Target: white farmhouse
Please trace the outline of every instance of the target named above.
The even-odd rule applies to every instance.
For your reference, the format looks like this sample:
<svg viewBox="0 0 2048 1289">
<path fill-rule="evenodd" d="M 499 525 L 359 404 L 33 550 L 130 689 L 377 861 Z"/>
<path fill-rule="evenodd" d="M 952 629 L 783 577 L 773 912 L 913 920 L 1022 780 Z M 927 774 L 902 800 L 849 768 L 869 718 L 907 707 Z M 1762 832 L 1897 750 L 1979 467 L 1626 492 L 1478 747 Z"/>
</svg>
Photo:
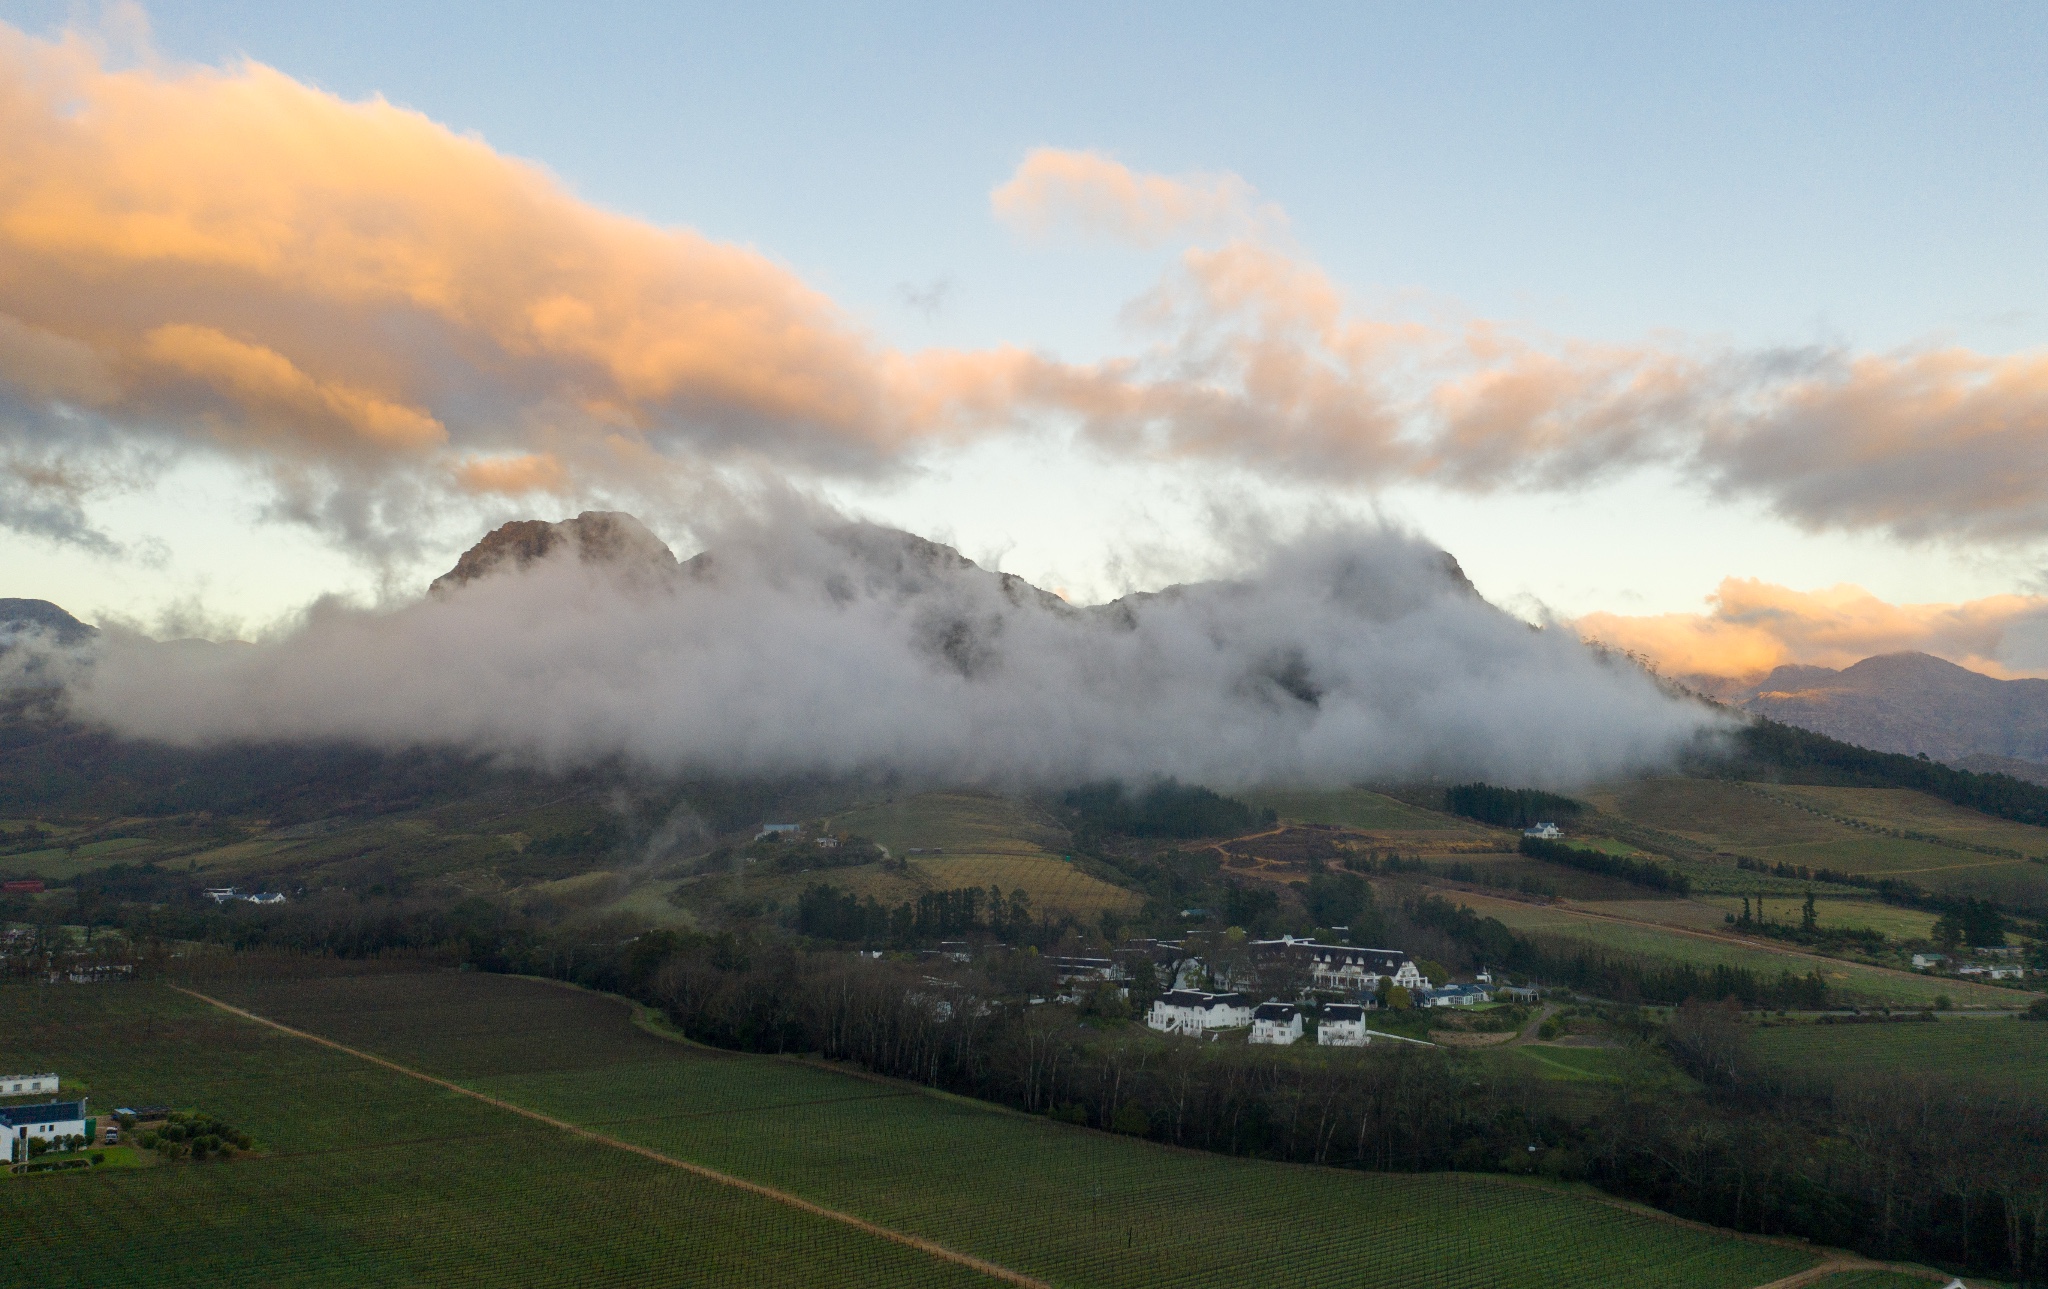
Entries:
<svg viewBox="0 0 2048 1289">
<path fill-rule="evenodd" d="M 1215 994 L 1198 991 L 1176 989 L 1155 1000 L 1147 1018 L 1148 1027 L 1163 1032 L 1198 1036 L 1210 1030 L 1240 1028 L 1252 1023 L 1252 1008 L 1247 999 L 1236 993 Z"/>
<path fill-rule="evenodd" d="M 1359 995 L 1377 993 L 1383 979 L 1413 991 L 1425 987 L 1428 982 L 1411 959 L 1401 951 L 1393 950 L 1322 945 L 1298 940 L 1293 946 L 1308 953 L 1313 987 Z"/>
<path fill-rule="evenodd" d="M 76 1101 L 0 1107 L 0 1131 L 4 1131 L 8 1143 L 9 1159 L 13 1162 L 27 1162 L 30 1140 L 58 1141 L 73 1136 L 92 1138 L 94 1123 L 86 1117 L 86 1099 Z"/>
<path fill-rule="evenodd" d="M 55 1094 L 59 1089 L 59 1076 L 52 1073 L 32 1075 L 0 1075 L 0 1096 Z"/>
<path fill-rule="evenodd" d="M 1318 1045 L 1353 1047 L 1365 1047 L 1371 1042 L 1366 1025 L 1365 1009 L 1359 1004 L 1328 1004 L 1323 1007 L 1318 1027 L 1317 1039 Z"/>
<path fill-rule="evenodd" d="M 1915 953 L 1911 959 L 1911 964 L 1914 969 L 1924 971 L 1938 969 L 1948 960 L 1944 955 L 1932 953 Z"/>
<path fill-rule="evenodd" d="M 1290 1045 L 1299 1040 L 1303 1032 L 1303 1022 L 1299 1009 L 1292 1004 L 1270 1001 L 1257 1007 L 1252 1014 L 1252 1027 L 1248 1042 L 1253 1044 Z"/>
<path fill-rule="evenodd" d="M 1561 829 L 1553 822 L 1537 822 L 1525 830 L 1523 835 L 1530 838 L 1545 840 L 1561 840 L 1564 835 Z"/>
</svg>

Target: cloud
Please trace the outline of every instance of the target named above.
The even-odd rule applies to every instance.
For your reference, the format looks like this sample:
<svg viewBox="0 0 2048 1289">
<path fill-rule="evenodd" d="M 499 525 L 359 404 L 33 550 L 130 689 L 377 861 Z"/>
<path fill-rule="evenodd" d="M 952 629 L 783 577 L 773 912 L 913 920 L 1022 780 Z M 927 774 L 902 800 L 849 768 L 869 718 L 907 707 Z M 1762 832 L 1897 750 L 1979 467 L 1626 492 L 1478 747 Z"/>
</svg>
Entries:
<svg viewBox="0 0 2048 1289">
<path fill-rule="evenodd" d="M 290 633 L 248 646 L 165 645 L 113 630 L 72 679 L 74 713 L 130 735 L 183 743 L 335 738 L 389 748 L 446 743 L 558 768 L 622 755 L 664 773 L 894 772 L 930 782 L 1040 784 L 1169 775 L 1219 786 L 1445 774 L 1564 785 L 1663 761 L 1716 723 L 1704 707 L 1670 699 L 1636 668 L 1605 662 L 1566 631 L 1535 631 L 1473 596 L 1439 550 L 1376 528 L 1324 533 L 1244 552 L 1250 575 L 1081 610 L 902 532 L 785 513 L 720 533 L 705 574 L 673 573 L 667 585 L 563 551 L 390 611 L 320 604 Z"/>
<path fill-rule="evenodd" d="M 991 208 L 999 219 L 1027 235 L 1043 237 L 1065 227 L 1084 234 L 1148 247 L 1185 238 L 1239 234 L 1262 225 L 1277 226 L 1286 222 L 1277 206 L 1259 203 L 1253 187 L 1234 173 L 1199 173 L 1175 177 L 1135 171 L 1099 152 L 1040 147 L 1030 151 L 1009 179 L 990 193 Z"/>
<path fill-rule="evenodd" d="M 1876 654 L 1923 651 L 1995 677 L 2048 675 L 2048 596 L 2001 595 L 1957 604 L 1890 604 L 1851 584 L 1804 592 L 1752 579 L 1728 578 L 1710 598 L 1708 613 L 1627 616 L 1599 613 L 1579 618 L 1574 625 L 1583 636 L 1650 657 L 1667 673 L 1750 679 L 1789 663 L 1841 668 Z"/>
<path fill-rule="evenodd" d="M 1027 231 L 1067 227 L 1146 243 L 1196 240 L 1128 311 L 1133 348 L 1090 362 L 1065 361 L 1020 343 L 975 350 L 895 350 L 788 269 L 755 250 L 600 210 L 538 166 L 380 99 L 351 103 L 260 65 L 181 67 L 145 54 L 117 68 L 80 34 L 45 41 L 0 28 L 0 444 L 0 525 L 92 543 L 91 502 L 178 454 L 211 453 L 248 465 L 269 483 L 268 512 L 377 556 L 406 548 L 426 516 L 536 492 L 674 514 L 693 489 L 729 475 L 870 476 L 982 436 L 1073 429 L 1104 450 L 1143 459 L 1193 459 L 1353 490 L 1416 482 L 1465 491 L 1581 488 L 1652 461 L 1722 496 L 1758 503 L 1805 527 L 1878 529 L 1908 540 L 2029 541 L 2048 533 L 2048 355 L 1983 356 L 1948 347 L 1869 356 L 1824 347 L 1744 352 L 1672 338 L 1622 345 L 1546 336 L 1494 320 L 1424 321 L 1362 314 L 1318 266 L 1274 244 L 1284 217 L 1235 175 L 1145 175 L 1095 153 L 1037 149 L 991 197 L 998 215 Z"/>
</svg>

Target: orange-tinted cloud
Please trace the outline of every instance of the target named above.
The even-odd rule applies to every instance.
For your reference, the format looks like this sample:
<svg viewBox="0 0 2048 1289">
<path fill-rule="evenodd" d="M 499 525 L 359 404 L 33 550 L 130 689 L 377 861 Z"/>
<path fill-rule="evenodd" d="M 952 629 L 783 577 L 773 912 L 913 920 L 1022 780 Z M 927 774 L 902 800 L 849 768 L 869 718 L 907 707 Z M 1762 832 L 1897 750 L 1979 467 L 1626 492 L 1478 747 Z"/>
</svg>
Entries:
<svg viewBox="0 0 2048 1289">
<path fill-rule="evenodd" d="M 1649 460 L 1812 527 L 1878 527 L 1909 537 L 2012 538 L 2048 533 L 2048 357 L 1935 352 L 1860 357 L 1829 351 L 1741 354 L 1680 344 L 1610 345 L 1532 336 L 1500 323 L 1426 324 L 1361 315 L 1320 268 L 1273 244 L 1283 217 L 1234 175 L 1144 175 L 1096 153 L 1038 149 L 991 198 L 999 214 L 1029 231 L 1065 224 L 1141 242 L 1203 237 L 1128 314 L 1148 340 L 1135 351 L 1079 364 L 1021 346 L 905 352 L 883 345 L 831 300 L 759 252 L 597 209 L 538 167 L 385 101 L 347 102 L 261 65 L 109 67 L 86 37 L 39 40 L 0 24 L 0 481 L 11 480 L 0 522 L 81 534 L 92 463 L 187 450 L 227 452 L 271 472 L 283 512 L 369 543 L 446 497 L 542 491 L 591 499 L 658 495 L 710 464 L 826 472 L 877 471 L 936 446 L 1058 422 L 1122 454 L 1224 461 L 1248 470 L 1363 488 L 1414 480 L 1467 490 L 1576 487 Z M 71 481 L 36 502 L 39 478 Z"/>
<path fill-rule="evenodd" d="M 1098 152 L 1041 147 L 1032 150 L 1008 180 L 991 192 L 991 207 L 999 219 L 1028 234 L 1042 236 L 1062 227 L 1147 247 L 1178 238 L 1240 232 L 1255 225 L 1285 222 L 1277 207 L 1259 203 L 1253 187 L 1234 173 L 1201 173 L 1177 176 L 1138 172 Z"/>
<path fill-rule="evenodd" d="M 1598 613 L 1579 618 L 1575 624 L 1582 636 L 1648 656 L 1667 674 L 1746 678 L 1792 663 L 1842 668 L 1875 654 L 1921 651 L 2000 678 L 2048 674 L 2048 658 L 2040 657 L 2040 641 L 2048 629 L 2048 596 L 2001 595 L 1957 604 L 1890 604 L 1851 584 L 1806 593 L 1752 579 L 1728 578 L 1710 598 L 1708 613 L 1631 616 Z"/>
</svg>

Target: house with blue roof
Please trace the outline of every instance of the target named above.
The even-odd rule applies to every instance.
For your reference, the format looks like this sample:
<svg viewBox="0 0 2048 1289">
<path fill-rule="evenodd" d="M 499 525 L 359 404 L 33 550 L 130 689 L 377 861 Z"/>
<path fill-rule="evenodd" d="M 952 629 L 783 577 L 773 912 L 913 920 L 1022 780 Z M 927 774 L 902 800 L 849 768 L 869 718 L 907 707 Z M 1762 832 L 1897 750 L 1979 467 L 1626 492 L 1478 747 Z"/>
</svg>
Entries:
<svg viewBox="0 0 2048 1289">
<path fill-rule="evenodd" d="M 75 1101 L 6 1106 L 0 1106 L 0 1129 L 6 1136 L 9 1162 L 26 1162 L 30 1154 L 30 1142 L 61 1143 L 65 1138 L 80 1137 L 90 1144 L 95 1128 L 95 1121 L 87 1116 L 87 1100 L 82 1098 Z"/>
</svg>

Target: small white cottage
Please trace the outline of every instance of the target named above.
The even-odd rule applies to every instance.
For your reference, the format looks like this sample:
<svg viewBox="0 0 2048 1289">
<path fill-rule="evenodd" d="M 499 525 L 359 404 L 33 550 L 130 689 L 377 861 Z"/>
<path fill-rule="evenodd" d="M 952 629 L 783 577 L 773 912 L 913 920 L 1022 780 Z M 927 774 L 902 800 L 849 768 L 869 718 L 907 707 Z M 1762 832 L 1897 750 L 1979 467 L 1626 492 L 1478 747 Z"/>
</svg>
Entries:
<svg viewBox="0 0 2048 1289">
<path fill-rule="evenodd" d="M 1369 1046 L 1370 1038 L 1366 1023 L 1365 1009 L 1357 1004 L 1328 1004 L 1322 1008 L 1317 1035 L 1317 1045 L 1353 1047 Z"/>
<path fill-rule="evenodd" d="M 1292 1004 L 1270 1001 L 1256 1008 L 1252 1014 L 1252 1025 L 1249 1042 L 1255 1044 L 1290 1045 L 1299 1040 L 1304 1028 L 1300 1010 Z"/>
</svg>

